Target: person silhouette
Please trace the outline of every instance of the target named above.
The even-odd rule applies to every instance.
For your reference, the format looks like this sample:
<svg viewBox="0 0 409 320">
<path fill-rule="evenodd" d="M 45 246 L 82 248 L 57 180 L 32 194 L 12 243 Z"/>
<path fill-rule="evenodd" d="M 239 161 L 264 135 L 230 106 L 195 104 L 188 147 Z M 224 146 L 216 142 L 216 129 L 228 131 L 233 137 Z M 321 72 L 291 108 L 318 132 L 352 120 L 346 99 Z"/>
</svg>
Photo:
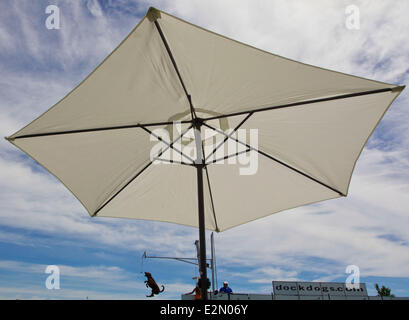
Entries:
<svg viewBox="0 0 409 320">
<path fill-rule="evenodd" d="M 228 286 L 228 282 L 226 281 L 223 282 L 223 286 L 224 287 L 220 288 L 219 292 L 222 293 L 229 293 L 227 294 L 233 293 L 232 289 Z"/>
<path fill-rule="evenodd" d="M 201 294 L 201 290 L 199 286 L 199 282 L 198 280 L 194 289 L 190 292 L 185 294 L 191 294 L 195 293 L 194 301 L 195 300 L 201 300 L 202 296 Z"/>
</svg>

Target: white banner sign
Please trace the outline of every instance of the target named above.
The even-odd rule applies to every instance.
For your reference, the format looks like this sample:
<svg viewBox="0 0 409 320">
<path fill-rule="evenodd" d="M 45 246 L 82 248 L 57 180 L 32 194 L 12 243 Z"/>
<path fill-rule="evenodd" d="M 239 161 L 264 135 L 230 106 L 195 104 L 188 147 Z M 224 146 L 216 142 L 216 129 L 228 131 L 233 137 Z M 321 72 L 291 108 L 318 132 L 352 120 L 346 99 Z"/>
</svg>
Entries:
<svg viewBox="0 0 409 320">
<path fill-rule="evenodd" d="M 346 283 L 338 282 L 295 282 L 277 281 L 273 281 L 273 291 L 275 295 L 310 296 L 336 295 L 337 296 L 368 296 L 367 291 L 365 283 L 360 283 L 358 288 L 347 288 Z"/>
</svg>

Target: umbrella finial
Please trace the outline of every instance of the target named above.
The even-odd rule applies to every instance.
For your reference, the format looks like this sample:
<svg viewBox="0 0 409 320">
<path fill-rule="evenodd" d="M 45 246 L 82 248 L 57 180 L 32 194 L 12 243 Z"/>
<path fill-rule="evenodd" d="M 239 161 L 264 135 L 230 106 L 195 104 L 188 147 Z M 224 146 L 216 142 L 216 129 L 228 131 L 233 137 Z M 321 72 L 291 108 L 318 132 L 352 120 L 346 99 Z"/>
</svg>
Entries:
<svg viewBox="0 0 409 320">
<path fill-rule="evenodd" d="M 395 92 L 399 92 L 404 90 L 406 86 L 404 85 L 400 86 L 397 86 L 391 89 L 393 90 L 390 91 Z"/>
<path fill-rule="evenodd" d="M 148 10 L 146 15 L 149 20 L 149 21 L 153 22 L 162 17 L 159 10 L 153 7 L 150 7 Z"/>
</svg>

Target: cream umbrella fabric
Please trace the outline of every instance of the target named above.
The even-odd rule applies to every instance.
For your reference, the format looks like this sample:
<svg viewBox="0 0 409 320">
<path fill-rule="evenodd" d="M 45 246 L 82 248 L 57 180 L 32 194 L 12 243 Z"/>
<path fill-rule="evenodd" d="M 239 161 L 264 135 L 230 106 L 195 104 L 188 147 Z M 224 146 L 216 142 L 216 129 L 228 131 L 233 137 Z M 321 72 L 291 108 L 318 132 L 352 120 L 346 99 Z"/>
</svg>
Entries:
<svg viewBox="0 0 409 320">
<path fill-rule="evenodd" d="M 356 162 L 366 142 L 388 108 L 401 91 L 402 87 L 323 69 L 281 57 L 227 38 L 186 22 L 164 12 L 151 8 L 131 33 L 81 84 L 45 113 L 7 139 L 38 162 L 61 181 L 81 202 L 91 216 L 116 217 L 162 221 L 197 227 L 198 195 L 196 151 L 193 126 L 202 128 L 201 140 L 204 153 L 201 163 L 203 172 L 203 194 L 206 229 L 220 231 L 290 208 L 347 195 L 350 179 Z M 241 163 L 232 161 L 244 155 L 257 159 L 257 171 L 250 175 L 240 175 Z M 258 129 L 257 146 L 239 137 L 238 129 Z M 155 139 L 161 129 L 171 133 L 162 142 Z M 241 147 L 234 152 L 224 151 L 229 141 Z M 163 148 L 155 152 L 159 142 Z"/>
</svg>

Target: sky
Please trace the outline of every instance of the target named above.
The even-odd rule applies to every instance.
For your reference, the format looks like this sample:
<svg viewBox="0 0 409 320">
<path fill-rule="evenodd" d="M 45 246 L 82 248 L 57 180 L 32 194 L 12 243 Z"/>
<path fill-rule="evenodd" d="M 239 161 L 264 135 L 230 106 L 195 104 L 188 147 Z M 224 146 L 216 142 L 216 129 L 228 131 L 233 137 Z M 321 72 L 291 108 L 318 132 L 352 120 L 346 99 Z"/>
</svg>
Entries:
<svg viewBox="0 0 409 320">
<path fill-rule="evenodd" d="M 389 83 L 404 85 L 409 81 L 409 19 L 409 2 L 405 0 L 331 1 L 217 1 L 179 0 L 141 1 L 131 0 L 105 1 L 91 0 L 85 1 L 1 0 L 0 8 L 0 136 L 9 136 L 55 104 L 87 76 L 128 34 L 152 6 L 210 30 L 276 54 L 317 66 Z M 302 281 L 345 281 L 348 275 L 345 271 L 348 265 L 359 266 L 360 281 L 366 283 L 369 295 L 377 295 L 373 284 L 378 283 L 389 287 L 396 296 L 409 296 L 409 114 L 408 110 L 409 94 L 407 88 L 393 104 L 369 140 L 356 165 L 347 197 L 322 202 L 282 212 L 215 234 L 218 287 L 226 279 L 235 292 L 271 294 L 273 280 Z M 149 271 L 167 290 L 153 299 L 180 299 L 180 295 L 193 289 L 198 270 L 196 266 L 172 260 L 142 259 L 143 252 L 156 256 L 196 257 L 194 241 L 198 238 L 198 229 L 168 223 L 106 218 L 90 218 L 85 209 L 62 184 L 34 161 L 2 138 L 0 144 L 0 299 L 145 299 L 150 292 L 145 286 L 142 272 Z M 46 267 L 54 264 L 60 268 L 60 289 L 46 289 Z M 46 28 L 46 7 L 55 4 L 60 10 L 60 28 L 51 30 Z M 359 9 L 360 29 L 348 29 L 346 23 L 348 16 L 346 9 L 350 4 Z"/>
</svg>

